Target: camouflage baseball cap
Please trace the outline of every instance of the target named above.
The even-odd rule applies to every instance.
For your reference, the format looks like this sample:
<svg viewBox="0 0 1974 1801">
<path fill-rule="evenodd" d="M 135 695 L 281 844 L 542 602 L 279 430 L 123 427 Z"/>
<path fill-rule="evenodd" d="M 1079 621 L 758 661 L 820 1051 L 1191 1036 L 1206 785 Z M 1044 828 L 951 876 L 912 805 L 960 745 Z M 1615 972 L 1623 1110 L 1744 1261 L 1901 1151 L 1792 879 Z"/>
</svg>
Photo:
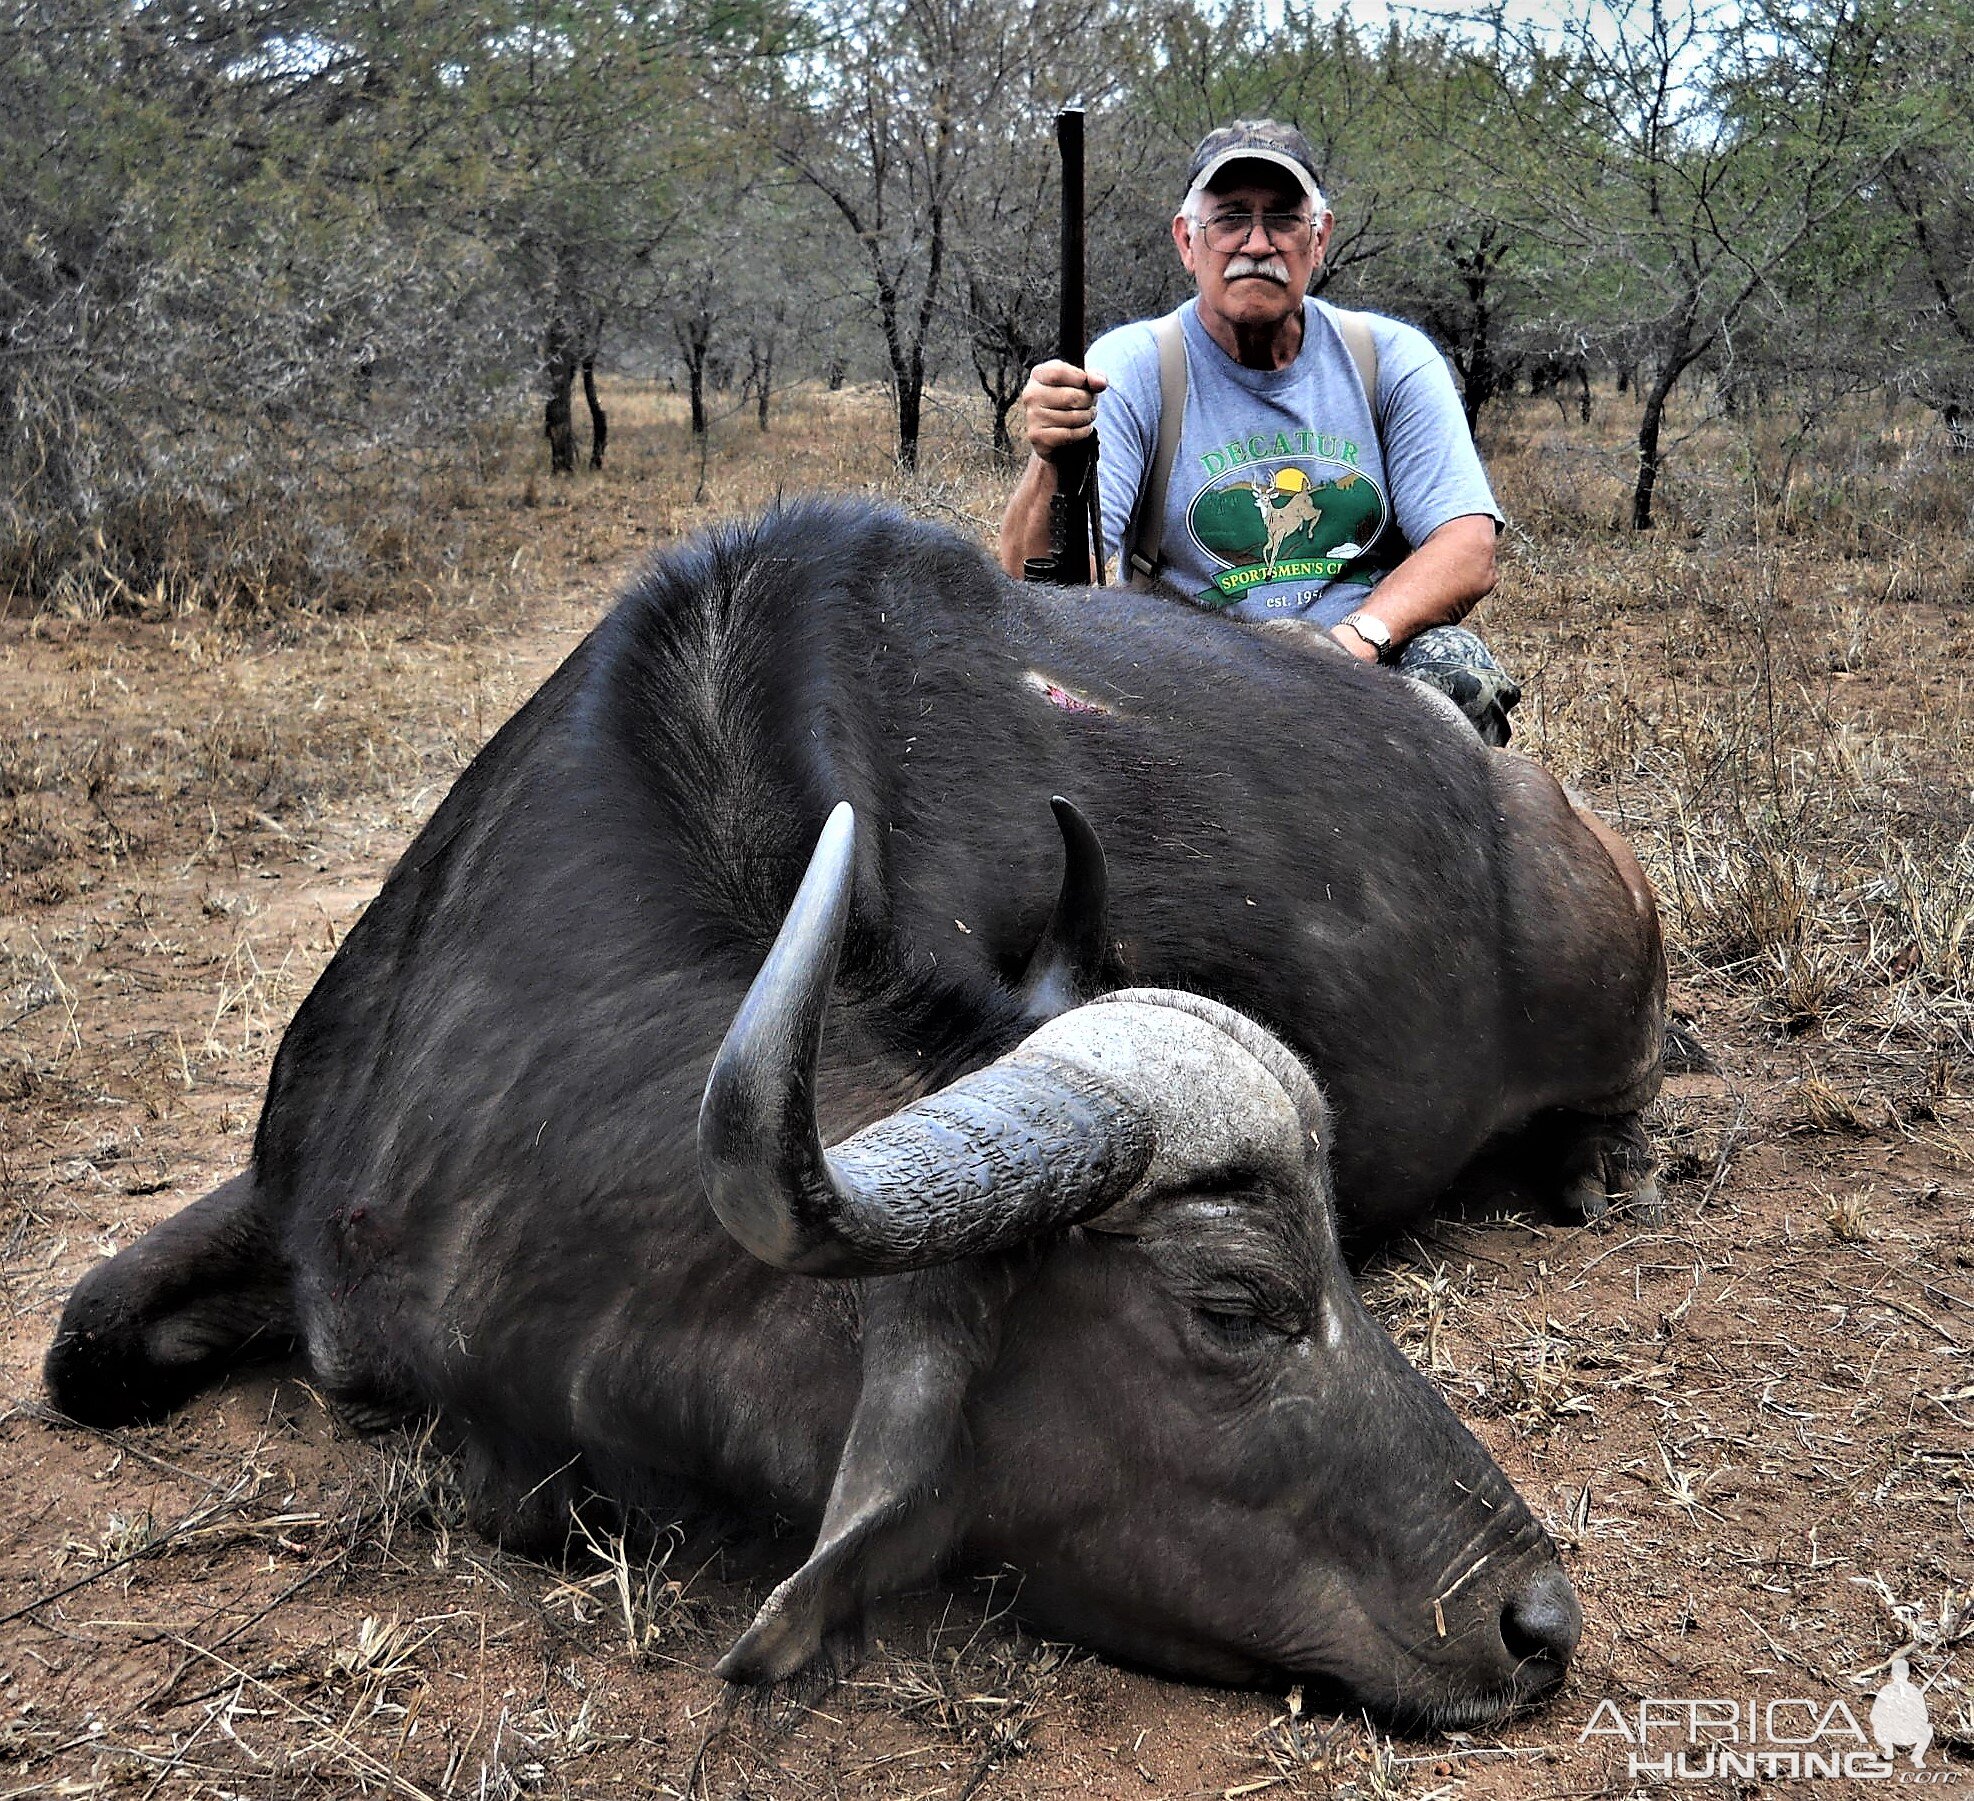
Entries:
<svg viewBox="0 0 1974 1801">
<path fill-rule="evenodd" d="M 1321 201 L 1321 192 L 1313 153 L 1302 133 L 1295 126 L 1271 120 L 1242 120 L 1209 132 L 1200 142 L 1193 155 L 1187 179 L 1187 195 L 1209 186 L 1218 174 L 1231 164 L 1255 160 L 1273 165 L 1291 174 L 1313 202 Z"/>
</svg>

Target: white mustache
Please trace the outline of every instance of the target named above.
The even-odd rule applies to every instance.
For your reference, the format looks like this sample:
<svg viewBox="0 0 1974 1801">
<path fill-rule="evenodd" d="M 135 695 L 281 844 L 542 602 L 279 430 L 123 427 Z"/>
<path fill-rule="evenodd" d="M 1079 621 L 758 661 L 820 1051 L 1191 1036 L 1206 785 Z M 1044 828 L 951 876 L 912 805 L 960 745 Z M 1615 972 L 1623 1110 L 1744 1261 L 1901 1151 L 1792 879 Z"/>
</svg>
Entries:
<svg viewBox="0 0 1974 1801">
<path fill-rule="evenodd" d="M 1287 286 L 1288 274 L 1285 260 L 1278 255 L 1257 259 L 1244 255 L 1237 255 L 1230 260 L 1224 278 L 1230 280 L 1251 276 L 1267 279 L 1279 285 Z"/>
</svg>

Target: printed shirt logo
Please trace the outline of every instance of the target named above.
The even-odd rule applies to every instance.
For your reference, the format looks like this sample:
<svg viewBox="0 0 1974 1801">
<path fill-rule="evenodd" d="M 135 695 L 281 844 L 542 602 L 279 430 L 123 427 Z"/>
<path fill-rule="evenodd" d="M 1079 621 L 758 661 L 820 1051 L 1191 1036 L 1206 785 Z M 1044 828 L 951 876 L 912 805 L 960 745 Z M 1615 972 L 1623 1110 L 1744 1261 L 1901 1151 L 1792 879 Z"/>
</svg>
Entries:
<svg viewBox="0 0 1974 1801">
<path fill-rule="evenodd" d="M 1255 435 L 1206 453 L 1199 460 L 1207 477 L 1187 508 L 1188 529 L 1209 564 L 1220 564 L 1211 586 L 1196 597 L 1201 606 L 1233 607 L 1256 589 L 1278 583 L 1311 583 L 1310 590 L 1290 596 L 1286 607 L 1300 610 L 1317 599 L 1320 588 L 1348 572 L 1355 578 L 1381 573 L 1387 561 L 1377 543 L 1388 518 L 1386 498 L 1374 479 L 1357 467 L 1360 447 L 1352 440 L 1306 430 Z"/>
</svg>

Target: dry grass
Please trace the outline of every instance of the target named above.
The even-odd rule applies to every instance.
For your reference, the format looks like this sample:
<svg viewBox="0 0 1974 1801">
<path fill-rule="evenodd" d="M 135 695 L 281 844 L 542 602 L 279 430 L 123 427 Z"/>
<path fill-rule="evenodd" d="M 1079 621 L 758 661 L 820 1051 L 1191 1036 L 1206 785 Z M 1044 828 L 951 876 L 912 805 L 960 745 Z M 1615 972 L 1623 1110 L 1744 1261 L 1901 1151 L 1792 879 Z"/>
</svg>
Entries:
<svg viewBox="0 0 1974 1801">
<path fill-rule="evenodd" d="M 704 1672 L 760 1598 L 663 1529 L 628 1536 L 586 1521 L 560 1568 L 514 1560 L 468 1533 L 454 1473 L 429 1437 L 351 1446 L 298 1384 L 246 1381 L 141 1434 L 58 1430 L 33 1403 L 35 1358 L 74 1274 L 239 1165 L 278 1030 L 406 838 L 485 737 L 570 646 L 635 557 L 669 537 L 805 486 L 873 492 L 985 537 L 1005 494 L 960 397 L 935 416 L 922 475 L 892 471 L 878 396 L 792 394 L 767 438 L 733 417 L 698 457 L 672 396 L 614 392 L 612 469 L 552 484 L 524 444 L 479 487 L 436 496 L 435 534 L 472 552 L 369 615 L 283 612 L 258 624 L 175 593 L 8 622 L 0 692 L 0 1313 L 14 1404 L 0 1425 L 16 1479 L 0 1597 L 0 1794 L 878 1796 L 947 1801 L 1026 1793 L 1401 1796 L 1626 1794 L 1625 1768 L 1576 1736 L 1600 1696 L 1868 1694 L 1904 1648 L 1955 1761 L 1974 1728 L 1964 1676 L 1974 1538 L 1962 1520 L 1974 1447 L 1974 1002 L 1972 473 L 1944 462 L 1911 418 L 1866 413 L 1793 445 L 1794 423 L 1687 420 L 1659 534 L 1619 533 L 1630 412 L 1607 396 L 1587 430 L 1538 405 L 1503 421 L 1490 450 L 1516 529 L 1483 628 L 1527 684 L 1519 741 L 1582 790 L 1637 843 L 1665 904 L 1676 1000 L 1722 1069 L 1672 1080 L 1652 1119 L 1672 1209 L 1664 1223 L 1594 1234 L 1535 1220 L 1448 1222 L 1366 1272 L 1373 1307 L 1491 1447 L 1568 1552 L 1589 1624 L 1573 1687 L 1541 1718 L 1409 1744 L 1279 1695 L 1223 1695 L 1150 1680 L 1022 1635 L 1005 1584 L 883 1609 L 869 1657 L 835 1688 L 758 1714 L 732 1708 Z"/>
<path fill-rule="evenodd" d="M 1974 909 L 1967 866 L 1974 800 L 1961 774 L 1974 723 L 1968 678 L 1974 619 L 1964 524 L 1973 482 L 1910 420 L 1866 413 L 1796 449 L 1786 485 L 1758 473 L 1789 461 L 1776 441 L 1784 427 L 1697 427 L 1664 530 L 1643 541 L 1607 530 L 1621 483 L 1610 440 L 1555 425 L 1525 432 L 1494 463 L 1499 484 L 1534 540 L 1489 608 L 1495 635 L 1519 666 L 1540 671 L 1525 713 L 1527 748 L 1587 789 L 1628 830 L 1666 905 L 1675 976 L 1770 1036 L 1874 1048 L 1881 1066 L 1932 1059 L 1963 1070 L 1974 1055 L 1965 977 Z M 1889 489 L 1916 496 L 1926 522 L 1888 535 Z"/>
<path fill-rule="evenodd" d="M 575 1538 L 595 1568 L 587 1574 L 573 1574 L 543 1595 L 543 1607 L 566 1607 L 574 1624 L 585 1625 L 600 1611 L 621 1627 L 626 1655 L 634 1661 L 653 1658 L 694 1641 L 706 1622 L 706 1610 L 691 1589 L 691 1572 L 673 1569 L 687 1542 L 683 1529 L 671 1524 L 659 1532 L 600 1529 L 579 1514 L 574 1517 Z"/>
</svg>

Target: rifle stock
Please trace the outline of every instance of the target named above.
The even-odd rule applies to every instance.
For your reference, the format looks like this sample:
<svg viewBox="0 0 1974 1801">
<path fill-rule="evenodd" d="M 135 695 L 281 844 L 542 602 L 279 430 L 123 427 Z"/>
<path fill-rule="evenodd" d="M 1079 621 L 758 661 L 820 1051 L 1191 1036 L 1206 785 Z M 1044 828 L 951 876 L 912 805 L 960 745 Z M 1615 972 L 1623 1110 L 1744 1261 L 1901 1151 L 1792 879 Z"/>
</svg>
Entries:
<svg viewBox="0 0 1974 1801">
<path fill-rule="evenodd" d="M 1048 505 L 1049 549 L 1047 556 L 1027 558 L 1024 567 L 1025 580 L 1060 585 L 1103 584 L 1103 565 L 1097 479 L 1098 445 L 1095 433 L 1058 453 L 1054 461 L 1058 486 Z M 1084 108 L 1073 101 L 1059 111 L 1054 121 L 1062 171 L 1061 274 L 1056 356 L 1076 367 L 1082 367 L 1086 352 L 1084 161 Z"/>
</svg>

